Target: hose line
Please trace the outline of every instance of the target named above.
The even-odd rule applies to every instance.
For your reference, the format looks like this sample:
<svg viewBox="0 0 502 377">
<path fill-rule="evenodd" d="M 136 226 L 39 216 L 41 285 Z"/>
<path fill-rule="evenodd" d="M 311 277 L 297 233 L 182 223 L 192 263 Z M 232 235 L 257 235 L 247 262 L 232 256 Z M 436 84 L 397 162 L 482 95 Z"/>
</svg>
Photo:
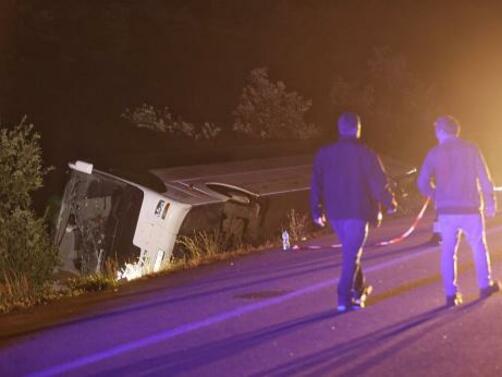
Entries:
<svg viewBox="0 0 502 377">
<path fill-rule="evenodd" d="M 367 246 L 386 246 L 395 244 L 401 242 L 410 236 L 416 229 L 418 225 L 422 219 L 430 202 L 430 198 L 427 198 L 418 214 L 409 228 L 401 234 L 388 240 L 382 241 L 377 242 L 372 244 L 368 244 Z M 296 250 L 301 249 L 319 249 L 326 248 L 318 245 L 308 245 L 302 246 L 298 245 L 294 245 L 292 248 Z M 334 248 L 341 248 L 342 245 L 339 243 L 330 245 L 329 247 Z"/>
</svg>

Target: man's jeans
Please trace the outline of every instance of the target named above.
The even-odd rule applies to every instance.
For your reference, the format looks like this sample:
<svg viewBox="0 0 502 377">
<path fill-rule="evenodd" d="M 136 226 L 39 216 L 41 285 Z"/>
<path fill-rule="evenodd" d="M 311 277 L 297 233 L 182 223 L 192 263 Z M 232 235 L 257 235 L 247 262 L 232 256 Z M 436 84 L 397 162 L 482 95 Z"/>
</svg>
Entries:
<svg viewBox="0 0 502 377">
<path fill-rule="evenodd" d="M 349 305 L 354 294 L 358 295 L 362 292 L 365 283 L 360 261 L 364 245 L 368 232 L 368 222 L 357 219 L 347 219 L 343 220 L 335 220 L 330 222 L 334 231 L 337 235 L 342 245 L 342 271 L 338 286 L 338 304 Z"/>
<path fill-rule="evenodd" d="M 490 257 L 486 242 L 484 219 L 482 215 L 476 214 L 454 215 L 438 215 L 439 224 L 442 241 L 442 246 L 441 269 L 445 293 L 448 297 L 456 294 L 458 289 L 457 282 L 457 251 L 461 232 L 463 231 L 472 250 L 477 275 L 478 285 L 480 289 L 486 288 L 490 285 L 491 279 Z"/>
</svg>

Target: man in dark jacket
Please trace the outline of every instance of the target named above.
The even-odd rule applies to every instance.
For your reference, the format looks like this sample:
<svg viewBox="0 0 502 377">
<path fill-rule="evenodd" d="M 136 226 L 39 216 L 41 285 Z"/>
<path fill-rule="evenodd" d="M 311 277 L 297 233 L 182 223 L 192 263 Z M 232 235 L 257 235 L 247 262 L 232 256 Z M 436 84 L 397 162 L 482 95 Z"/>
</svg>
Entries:
<svg viewBox="0 0 502 377">
<path fill-rule="evenodd" d="M 368 224 L 377 220 L 381 203 L 391 212 L 396 210 L 396 205 L 393 194 L 390 189 L 382 163 L 376 154 L 370 149 L 359 141 L 361 133 L 361 125 L 359 117 L 352 113 L 343 113 L 338 120 L 339 141 L 331 145 L 321 148 L 316 156 L 313 168 L 311 191 L 311 210 L 313 221 L 319 225 L 324 226 L 327 218 L 342 244 L 343 262 L 341 275 L 338 285 L 338 311 L 342 312 L 359 306 L 364 307 L 364 298 L 370 287 L 365 284 L 360 261 L 363 247 L 368 231 Z"/>
<path fill-rule="evenodd" d="M 429 151 L 422 166 L 418 179 L 418 186 L 423 195 L 430 197 L 434 200 L 438 215 L 439 229 L 442 240 L 442 246 L 441 269 L 446 297 L 446 306 L 451 307 L 460 304 L 462 299 L 457 286 L 457 273 L 456 256 L 461 232 L 463 231 L 472 249 L 475 263 L 479 288 L 481 297 L 487 297 L 500 290 L 500 282 L 492 280 L 489 253 L 486 243 L 483 209 L 486 216 L 493 217 L 496 211 L 496 204 L 493 185 L 484 159 L 478 148 L 473 144 L 459 138 L 460 127 L 457 121 L 451 116 L 444 116 L 437 119 L 435 123 L 435 134 L 439 144 Z"/>
</svg>

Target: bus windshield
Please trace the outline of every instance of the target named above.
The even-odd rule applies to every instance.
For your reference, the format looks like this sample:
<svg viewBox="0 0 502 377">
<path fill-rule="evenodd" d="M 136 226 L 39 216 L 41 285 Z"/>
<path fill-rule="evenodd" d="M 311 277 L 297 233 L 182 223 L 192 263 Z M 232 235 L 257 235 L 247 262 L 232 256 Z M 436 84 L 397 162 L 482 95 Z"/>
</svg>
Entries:
<svg viewBox="0 0 502 377">
<path fill-rule="evenodd" d="M 63 264 L 62 269 L 70 272 L 88 273 L 99 272 L 103 267 L 106 260 L 111 259 L 115 262 L 120 263 L 127 261 L 139 255 L 139 249 L 132 243 L 143 199 L 143 192 L 138 188 L 117 179 L 95 172 L 88 174 L 72 170 L 71 178 L 66 185 L 56 229 L 55 240 L 56 245 L 59 249 Z"/>
</svg>

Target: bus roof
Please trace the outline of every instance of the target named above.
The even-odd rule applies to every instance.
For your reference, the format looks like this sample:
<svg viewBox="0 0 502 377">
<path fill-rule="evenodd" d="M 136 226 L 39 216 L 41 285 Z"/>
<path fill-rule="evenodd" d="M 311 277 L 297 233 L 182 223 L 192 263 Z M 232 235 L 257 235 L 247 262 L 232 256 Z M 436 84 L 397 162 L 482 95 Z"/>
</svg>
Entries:
<svg viewBox="0 0 502 377">
<path fill-rule="evenodd" d="M 198 205 L 224 201 L 229 198 L 219 193 L 224 189 L 239 191 L 246 194 L 257 197 L 309 189 L 310 174 L 312 158 L 311 154 L 296 156 L 228 162 L 224 163 L 157 169 L 150 170 L 154 175 L 161 179 L 167 189 L 166 193 L 174 199 L 194 205 Z"/>
<path fill-rule="evenodd" d="M 310 189 L 310 180 L 313 155 L 298 155 L 276 158 L 258 159 L 212 164 L 154 169 L 150 171 L 162 181 L 166 187 L 165 195 L 182 202 L 193 205 L 201 205 L 229 200 L 227 196 L 221 193 L 226 191 L 232 190 L 256 197 L 260 197 L 299 191 L 305 191 Z M 406 165 L 388 157 L 383 157 L 383 161 L 389 174 L 394 177 L 402 175 L 411 169 Z"/>
</svg>

